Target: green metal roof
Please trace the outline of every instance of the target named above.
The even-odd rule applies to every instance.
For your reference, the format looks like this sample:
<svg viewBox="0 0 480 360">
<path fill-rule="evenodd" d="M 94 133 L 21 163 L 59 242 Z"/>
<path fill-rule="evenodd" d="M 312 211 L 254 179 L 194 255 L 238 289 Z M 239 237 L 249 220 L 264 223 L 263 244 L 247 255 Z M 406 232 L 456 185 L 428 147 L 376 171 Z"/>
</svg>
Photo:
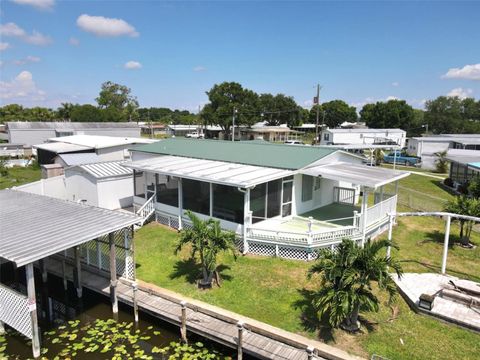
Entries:
<svg viewBox="0 0 480 360">
<path fill-rule="evenodd" d="M 185 157 L 220 161 L 259 166 L 294 170 L 302 168 L 328 155 L 338 151 L 338 149 L 329 149 L 316 147 L 263 143 L 251 141 L 240 141 L 236 142 L 217 140 L 205 140 L 181 138 L 173 138 L 159 141 L 154 143 L 136 147 L 133 150 L 142 152 Z"/>
</svg>

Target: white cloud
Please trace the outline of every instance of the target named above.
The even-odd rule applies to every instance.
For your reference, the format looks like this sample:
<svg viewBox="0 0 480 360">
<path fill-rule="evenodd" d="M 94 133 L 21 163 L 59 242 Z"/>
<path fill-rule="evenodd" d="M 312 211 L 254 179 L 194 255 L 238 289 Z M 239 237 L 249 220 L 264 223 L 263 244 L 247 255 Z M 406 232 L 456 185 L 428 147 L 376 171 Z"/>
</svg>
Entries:
<svg viewBox="0 0 480 360">
<path fill-rule="evenodd" d="M 138 69 L 142 68 L 142 64 L 140 62 L 134 61 L 129 61 L 125 63 L 124 66 L 125 69 Z"/>
<path fill-rule="evenodd" d="M 442 78 L 457 79 L 480 80 L 480 63 L 476 64 L 470 65 L 466 65 L 462 68 L 453 68 L 449 69 L 447 73 L 442 76 Z"/>
<path fill-rule="evenodd" d="M 386 99 L 386 101 L 395 100 L 399 100 L 399 98 L 395 96 L 388 96 Z"/>
<path fill-rule="evenodd" d="M 37 88 L 32 75 L 29 71 L 22 71 L 11 81 L 0 81 L 0 99 L 14 100 L 27 101 L 41 101 L 45 100 L 46 94 L 45 92 Z"/>
<path fill-rule="evenodd" d="M 34 56 L 27 56 L 27 57 L 23 59 L 15 60 L 13 63 L 16 65 L 24 65 L 30 63 L 34 63 L 39 62 L 42 60 L 38 57 Z"/>
<path fill-rule="evenodd" d="M 18 38 L 25 42 L 35 45 L 43 46 L 51 43 L 52 39 L 48 36 L 44 35 L 34 29 L 30 35 L 24 29 L 20 27 L 16 24 L 12 22 L 4 24 L 0 25 L 0 35 L 7 37 L 13 37 Z"/>
<path fill-rule="evenodd" d="M 20 5 L 29 5 L 41 10 L 51 10 L 55 4 L 55 0 L 10 0 L 13 2 Z"/>
<path fill-rule="evenodd" d="M 124 36 L 135 37 L 139 36 L 139 34 L 134 27 L 122 19 L 111 18 L 107 18 L 102 16 L 91 16 L 87 14 L 83 14 L 78 17 L 76 24 L 83 30 L 94 34 L 100 37 L 113 37 Z"/>
<path fill-rule="evenodd" d="M 455 88 L 450 91 L 447 95 L 449 97 L 457 97 L 461 99 L 464 99 L 471 96 L 473 94 L 473 90 L 471 89 L 465 89 L 458 87 L 460 88 Z"/>
<path fill-rule="evenodd" d="M 193 71 L 196 72 L 203 72 L 207 71 L 207 68 L 203 66 L 197 66 L 193 68 Z"/>
<path fill-rule="evenodd" d="M 10 46 L 10 44 L 6 42 L 0 42 L 0 51 L 3 51 L 9 48 Z"/>
<path fill-rule="evenodd" d="M 391 86 L 392 85 L 394 87 L 398 87 L 400 85 L 399 82 L 392 82 Z"/>
<path fill-rule="evenodd" d="M 80 44 L 80 40 L 74 37 L 70 37 L 69 42 L 70 45 L 74 46 L 78 46 Z"/>
</svg>

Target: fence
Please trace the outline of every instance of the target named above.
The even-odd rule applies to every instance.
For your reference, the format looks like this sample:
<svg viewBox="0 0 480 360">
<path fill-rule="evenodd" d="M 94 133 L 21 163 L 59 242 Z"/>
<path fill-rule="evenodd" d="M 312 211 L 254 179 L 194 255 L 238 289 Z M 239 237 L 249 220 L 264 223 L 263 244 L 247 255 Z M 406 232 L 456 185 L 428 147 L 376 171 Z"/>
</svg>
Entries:
<svg viewBox="0 0 480 360">
<path fill-rule="evenodd" d="M 0 285 L 0 320 L 12 327 L 30 339 L 32 339 L 32 331 L 29 302 L 27 296 L 17 292 L 1 284 Z"/>
<path fill-rule="evenodd" d="M 350 188 L 338 187 L 334 186 L 334 202 L 342 204 L 353 205 L 355 205 L 355 189 Z"/>
<path fill-rule="evenodd" d="M 135 280 L 135 267 L 132 246 L 132 233 L 130 228 L 125 228 L 114 233 L 114 237 L 116 260 L 116 266 L 118 275 L 127 279 Z M 81 262 L 107 272 L 110 272 L 110 252 L 108 235 L 106 235 L 94 240 L 85 243 L 80 246 Z M 72 248 L 62 253 L 65 257 L 72 259 L 74 258 L 74 249 Z"/>
</svg>

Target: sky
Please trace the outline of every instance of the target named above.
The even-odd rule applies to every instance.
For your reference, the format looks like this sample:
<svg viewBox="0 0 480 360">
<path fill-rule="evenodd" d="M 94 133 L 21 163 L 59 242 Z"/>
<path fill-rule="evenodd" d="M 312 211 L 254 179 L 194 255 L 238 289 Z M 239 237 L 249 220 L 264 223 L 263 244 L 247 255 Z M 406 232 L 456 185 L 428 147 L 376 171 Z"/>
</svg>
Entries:
<svg viewBox="0 0 480 360">
<path fill-rule="evenodd" d="M 142 107 L 167 107 L 196 111 L 208 101 L 206 93 L 216 82 L 235 81 L 259 93 L 281 93 L 294 97 L 298 104 L 305 107 L 311 106 L 317 83 L 321 84 L 321 102 L 339 98 L 360 109 L 366 103 L 396 98 L 405 100 L 416 108 L 422 108 L 425 101 L 443 95 L 480 98 L 480 1 L 461 2 L 433 1 L 415 2 L 401 1 L 353 2 L 223 1 L 201 2 L 13 0 L 0 0 L 0 105 L 18 103 L 28 107 L 34 106 L 57 107 L 63 102 L 95 104 L 102 82 L 113 81 L 130 87 Z"/>
</svg>

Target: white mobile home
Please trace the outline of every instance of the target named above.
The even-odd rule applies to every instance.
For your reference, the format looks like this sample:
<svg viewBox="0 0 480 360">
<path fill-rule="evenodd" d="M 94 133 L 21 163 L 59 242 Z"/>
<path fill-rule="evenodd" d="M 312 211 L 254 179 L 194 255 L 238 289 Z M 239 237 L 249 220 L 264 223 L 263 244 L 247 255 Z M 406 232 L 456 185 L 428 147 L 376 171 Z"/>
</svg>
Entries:
<svg viewBox="0 0 480 360">
<path fill-rule="evenodd" d="M 371 129 L 353 128 L 351 129 L 325 129 L 321 131 L 320 138 L 320 145 L 366 145 L 370 144 L 381 145 L 391 145 L 395 144 L 404 147 L 406 143 L 406 131 L 399 129 Z"/>
<path fill-rule="evenodd" d="M 31 122 L 7 122 L 8 140 L 9 143 L 23 144 L 30 146 L 42 143 L 51 138 L 73 135 L 92 135 L 122 137 L 140 137 L 140 128 L 137 123 L 123 122 Z"/>
<path fill-rule="evenodd" d="M 169 139 L 136 148 L 132 153 L 132 161 L 123 165 L 134 170 L 134 205 L 143 217 L 154 216 L 157 221 L 175 228 L 181 228 L 189 224 L 184 211 L 189 210 L 203 218 L 211 217 L 219 220 L 223 228 L 237 232 L 243 239 L 242 251 L 266 255 L 273 255 L 301 259 L 310 259 L 315 248 L 334 245 L 346 236 L 363 242 L 367 236 L 373 236 L 384 229 L 389 219 L 388 214 L 395 212 L 397 199 L 395 186 L 387 186 L 410 174 L 404 172 L 364 166 L 360 157 L 337 149 L 296 146 L 245 141 L 241 142 L 177 139 Z M 369 196 L 373 196 L 374 206 L 367 207 Z"/>
</svg>

